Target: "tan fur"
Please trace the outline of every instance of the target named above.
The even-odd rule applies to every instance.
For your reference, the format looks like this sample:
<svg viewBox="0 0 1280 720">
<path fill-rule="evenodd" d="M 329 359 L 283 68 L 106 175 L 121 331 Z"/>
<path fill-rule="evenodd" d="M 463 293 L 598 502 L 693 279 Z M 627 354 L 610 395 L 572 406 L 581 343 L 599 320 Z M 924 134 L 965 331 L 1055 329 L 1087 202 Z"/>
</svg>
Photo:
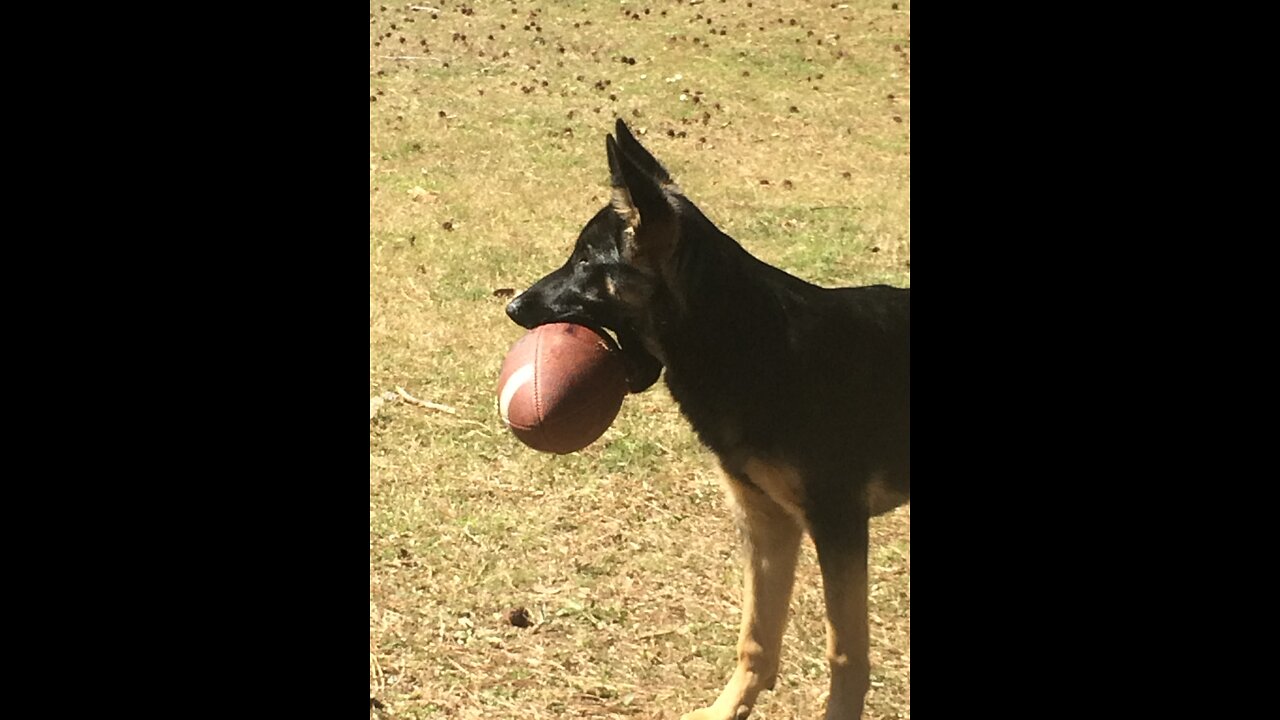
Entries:
<svg viewBox="0 0 1280 720">
<path fill-rule="evenodd" d="M 726 476 L 723 483 L 745 537 L 747 561 L 744 574 L 743 611 L 738 647 L 738 663 L 731 678 L 713 705 L 683 716 L 681 720 L 742 720 L 748 717 L 761 690 L 772 688 L 776 679 L 782 635 L 785 627 L 799 544 L 805 528 L 803 479 L 795 468 L 783 462 L 751 457 L 741 465 L 749 485 Z M 868 579 L 866 554 L 857 552 L 823 559 L 822 568 L 826 608 L 827 654 L 831 675 L 825 720 L 859 720 L 869 683 Z M 867 505 L 873 515 L 885 512 L 908 501 L 908 497 L 891 491 L 883 476 L 874 476 L 867 487 Z M 850 522 L 867 522 L 864 517 Z"/>
<path fill-rule="evenodd" d="M 625 261 L 637 269 L 666 273 L 668 262 L 678 242 L 678 222 L 647 222 L 641 215 L 628 188 L 624 187 L 612 187 L 610 206 L 627 225 L 623 232 L 622 253 Z M 664 188 L 675 188 L 674 184 L 663 184 Z"/>
<path fill-rule="evenodd" d="M 741 626 L 738 644 L 738 663 L 732 676 L 716 701 L 709 707 L 684 715 L 681 720 L 734 720 L 748 716 L 760 692 L 773 687 L 776 681 L 782 638 L 785 629 L 799 548 L 803 533 L 802 527 L 787 509 L 756 489 L 725 477 L 723 484 L 736 513 L 744 538 L 747 561 L 745 567 Z"/>
<path fill-rule="evenodd" d="M 637 234 L 634 227 L 628 227 L 623 231 L 622 246 L 622 254 L 625 261 L 638 269 L 646 269 L 644 265 L 638 262 L 642 255 L 641 250 L 638 245 L 636 239 Z"/>
<path fill-rule="evenodd" d="M 640 225 L 640 217 L 629 190 L 625 187 L 612 187 L 611 207 L 627 224 L 632 231 Z"/>
<path fill-rule="evenodd" d="M 767 494 L 769 498 L 786 510 L 791 517 L 804 524 L 804 483 L 798 472 L 792 467 L 784 463 L 768 461 L 753 457 L 747 460 L 743 466 L 744 472 L 753 483 Z"/>
<path fill-rule="evenodd" d="M 614 187 L 612 191 L 611 206 L 615 213 L 626 223 L 627 227 L 623 230 L 622 245 L 622 254 L 625 261 L 634 266 L 641 266 L 642 252 L 636 240 L 641 221 L 641 217 L 628 189 L 624 187 Z"/>
<path fill-rule="evenodd" d="M 869 648 L 867 563 L 865 554 L 851 554 L 835 558 L 828 558 L 822 567 L 824 590 L 826 606 L 827 654 L 831 675 L 826 720 L 858 720 L 861 716 L 869 681 Z"/>
</svg>

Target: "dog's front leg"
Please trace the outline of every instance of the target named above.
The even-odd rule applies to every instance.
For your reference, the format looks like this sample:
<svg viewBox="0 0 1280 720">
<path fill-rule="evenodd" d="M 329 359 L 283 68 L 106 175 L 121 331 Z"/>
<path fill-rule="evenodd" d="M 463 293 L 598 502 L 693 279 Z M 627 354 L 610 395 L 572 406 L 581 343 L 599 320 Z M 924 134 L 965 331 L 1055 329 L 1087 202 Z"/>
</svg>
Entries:
<svg viewBox="0 0 1280 720">
<path fill-rule="evenodd" d="M 712 706 L 683 715 L 682 720 L 742 720 L 748 716 L 760 691 L 773 688 L 776 679 L 782 638 L 786 623 L 802 531 L 801 526 L 780 506 L 756 488 L 726 476 L 725 483 L 730 499 L 736 507 L 745 547 L 744 592 L 737 667 L 725 688 Z"/>
<path fill-rule="evenodd" d="M 835 527 L 816 526 L 811 528 L 823 579 L 827 621 L 827 653 L 831 676 L 825 720 L 857 720 L 861 718 L 866 694 L 869 686 L 868 565 L 868 521 L 861 509 L 855 516 L 846 518 Z"/>
</svg>

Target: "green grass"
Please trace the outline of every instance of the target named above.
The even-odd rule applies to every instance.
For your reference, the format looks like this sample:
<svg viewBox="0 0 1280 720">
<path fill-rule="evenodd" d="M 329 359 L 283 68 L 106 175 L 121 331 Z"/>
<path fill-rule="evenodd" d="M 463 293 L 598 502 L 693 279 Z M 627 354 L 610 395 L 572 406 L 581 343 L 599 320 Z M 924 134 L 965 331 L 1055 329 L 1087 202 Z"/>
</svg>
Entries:
<svg viewBox="0 0 1280 720">
<path fill-rule="evenodd" d="M 909 3 L 832 2 L 519 2 L 501 2 L 431 2 L 439 18 L 402 4 L 370 3 L 370 171 L 370 396 L 402 388 L 418 398 L 454 407 L 453 414 L 393 401 L 370 422 L 370 688 L 390 718 L 677 717 L 712 701 L 733 668 L 741 577 L 735 532 L 716 480 L 714 459 L 697 442 L 662 384 L 629 399 L 605 437 L 577 455 L 550 458 L 522 447 L 497 421 L 493 387 L 505 351 L 523 332 L 506 319 L 496 288 L 522 289 L 564 260 L 580 227 L 609 197 L 603 137 L 622 115 L 706 213 L 760 258 L 821 285 L 910 284 Z M 872 683 L 867 718 L 909 718 L 909 508 L 872 522 Z M 805 545 L 777 689 L 762 696 L 753 718 L 818 718 L 827 681 L 821 587 L 811 546 Z M 526 607 L 537 628 L 513 628 L 504 614 Z"/>
</svg>

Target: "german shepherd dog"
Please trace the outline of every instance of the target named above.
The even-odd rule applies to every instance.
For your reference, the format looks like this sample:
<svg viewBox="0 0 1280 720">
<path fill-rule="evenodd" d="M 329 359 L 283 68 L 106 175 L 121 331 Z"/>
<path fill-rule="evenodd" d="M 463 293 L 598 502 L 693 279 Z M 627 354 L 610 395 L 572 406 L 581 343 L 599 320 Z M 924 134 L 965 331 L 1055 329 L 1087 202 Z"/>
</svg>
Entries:
<svg viewBox="0 0 1280 720">
<path fill-rule="evenodd" d="M 807 531 L 815 545 L 823 579 L 831 676 L 826 720 L 860 719 L 868 685 L 868 519 L 909 502 L 910 290 L 883 286 L 830 289 L 818 287 L 758 260 L 712 223 L 674 184 L 669 174 L 618 119 L 615 137 L 606 136 L 613 200 L 586 224 L 567 263 L 512 300 L 506 310 L 511 320 L 526 328 L 564 320 L 613 331 L 626 361 L 630 391 L 639 393 L 654 384 L 664 368 L 669 391 L 703 443 L 718 456 L 727 496 L 735 510 L 745 547 L 745 583 L 736 670 L 713 705 L 684 715 L 682 720 L 741 720 L 749 715 L 760 691 L 774 687 L 801 537 Z"/>
</svg>

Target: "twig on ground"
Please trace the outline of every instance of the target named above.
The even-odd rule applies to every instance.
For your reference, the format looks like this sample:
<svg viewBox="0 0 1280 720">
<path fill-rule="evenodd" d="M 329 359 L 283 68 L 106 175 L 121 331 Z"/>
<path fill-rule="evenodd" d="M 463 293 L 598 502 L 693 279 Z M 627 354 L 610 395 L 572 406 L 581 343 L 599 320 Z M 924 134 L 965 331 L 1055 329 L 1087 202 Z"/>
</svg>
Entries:
<svg viewBox="0 0 1280 720">
<path fill-rule="evenodd" d="M 401 387 L 397 385 L 396 393 L 409 402 L 425 408 L 441 411 L 452 415 L 456 415 L 458 411 L 452 407 L 447 405 L 421 400 L 414 397 Z"/>
</svg>

